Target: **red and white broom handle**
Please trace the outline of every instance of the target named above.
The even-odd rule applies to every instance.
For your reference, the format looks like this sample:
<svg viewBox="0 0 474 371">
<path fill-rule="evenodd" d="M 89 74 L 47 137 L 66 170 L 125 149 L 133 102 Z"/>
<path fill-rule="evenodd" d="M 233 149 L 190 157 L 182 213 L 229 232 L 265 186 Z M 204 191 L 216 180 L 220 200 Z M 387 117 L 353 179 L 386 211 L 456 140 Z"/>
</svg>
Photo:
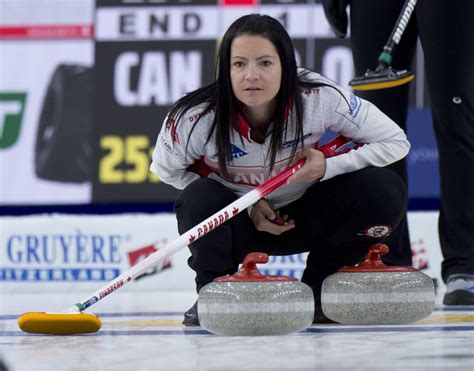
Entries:
<svg viewBox="0 0 474 371">
<path fill-rule="evenodd" d="M 184 233 L 161 249 L 156 251 L 145 259 L 114 279 L 73 307 L 68 309 L 68 311 L 83 311 L 89 307 L 134 279 L 148 270 L 156 266 L 162 261 L 193 242 L 202 237 L 259 200 L 286 183 L 286 180 L 299 169 L 303 166 L 305 159 L 301 159 L 293 165 L 274 177 L 270 179 L 224 208 L 189 230 Z"/>
</svg>

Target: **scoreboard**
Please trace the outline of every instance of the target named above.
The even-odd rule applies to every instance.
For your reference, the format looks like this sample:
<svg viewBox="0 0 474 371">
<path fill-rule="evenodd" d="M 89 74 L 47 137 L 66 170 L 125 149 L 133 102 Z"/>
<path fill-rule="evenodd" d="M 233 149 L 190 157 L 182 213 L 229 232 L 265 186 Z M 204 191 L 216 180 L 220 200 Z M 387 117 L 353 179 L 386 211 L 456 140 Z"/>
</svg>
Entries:
<svg viewBox="0 0 474 371">
<path fill-rule="evenodd" d="M 0 208 L 4 205 L 34 205 L 124 203 L 172 203 L 179 192 L 164 184 L 149 171 L 151 155 L 157 136 L 169 107 L 185 93 L 213 81 L 216 50 L 219 39 L 234 20 L 243 15 L 251 13 L 268 14 L 278 19 L 288 31 L 294 42 L 298 65 L 323 73 L 344 88 L 354 76 L 350 39 L 337 39 L 326 20 L 320 0 L 58 0 L 1 0 L 3 5 L 0 27 L 0 173 L 7 180 L 0 188 Z M 410 106 L 407 133 L 412 146 L 407 159 L 410 198 L 439 198 L 438 155 L 425 83 L 423 52 L 419 44 L 412 68 L 417 74 L 410 86 Z"/>
</svg>

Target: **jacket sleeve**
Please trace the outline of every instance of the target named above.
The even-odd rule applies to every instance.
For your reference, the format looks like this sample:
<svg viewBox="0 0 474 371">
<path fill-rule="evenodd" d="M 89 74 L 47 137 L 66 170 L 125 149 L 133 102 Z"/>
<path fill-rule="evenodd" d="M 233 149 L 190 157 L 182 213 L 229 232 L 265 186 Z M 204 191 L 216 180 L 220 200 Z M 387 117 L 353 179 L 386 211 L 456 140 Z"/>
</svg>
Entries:
<svg viewBox="0 0 474 371">
<path fill-rule="evenodd" d="M 184 115 L 179 121 L 177 126 L 174 122 L 167 125 L 167 119 L 165 118 L 156 142 L 152 156 L 152 162 L 150 166 L 150 171 L 158 176 L 161 181 L 178 189 L 183 189 L 192 182 L 201 176 L 186 169 L 202 156 L 198 141 L 199 133 L 195 129 L 188 144 L 188 139 L 192 126 Z"/>
<path fill-rule="evenodd" d="M 410 144 L 404 132 L 397 124 L 370 102 L 360 98 L 349 91 L 342 89 L 344 97 L 333 88 L 324 88 L 331 90 L 324 105 L 325 117 L 329 120 L 325 121 L 325 129 L 343 135 L 359 145 L 356 149 L 341 153 L 326 159 L 326 174 L 321 180 L 323 181 L 345 173 L 352 172 L 369 166 L 384 167 L 405 157 L 410 149 Z"/>
</svg>

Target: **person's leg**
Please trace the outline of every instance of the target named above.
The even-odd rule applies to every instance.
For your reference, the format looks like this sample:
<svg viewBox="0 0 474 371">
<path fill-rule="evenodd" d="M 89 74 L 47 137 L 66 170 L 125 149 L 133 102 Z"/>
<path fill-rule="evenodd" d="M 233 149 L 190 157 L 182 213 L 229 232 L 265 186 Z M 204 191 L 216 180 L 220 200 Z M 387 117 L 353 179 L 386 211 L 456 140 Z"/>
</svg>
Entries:
<svg viewBox="0 0 474 371">
<path fill-rule="evenodd" d="M 420 0 L 417 5 L 417 20 L 422 44 L 425 56 L 426 74 L 433 116 L 433 123 L 438 147 L 441 184 L 441 204 L 439 222 L 439 237 L 444 260 L 442 264 L 442 278 L 448 285 L 444 303 L 452 305 L 474 304 L 474 88 L 474 49 L 472 35 L 472 16 L 474 12 L 474 4 L 473 0 L 441 1 L 432 1 Z"/>
<path fill-rule="evenodd" d="M 235 273 L 238 267 L 240 256 L 239 250 L 247 246 L 254 230 L 253 225 L 246 212 L 242 212 L 196 241 L 189 245 L 191 253 L 188 264 L 196 273 L 196 289 L 198 293 L 202 287 L 217 277 Z M 178 230 L 180 235 L 236 200 L 237 196 L 217 181 L 206 178 L 200 178 L 185 188 L 176 201 L 175 210 L 178 222 Z M 199 325 L 196 303 L 185 315 L 184 325 Z"/>
<path fill-rule="evenodd" d="M 392 170 L 381 168 L 368 168 L 359 171 L 339 176 L 324 182 L 317 183 L 308 189 L 301 199 L 281 209 L 281 213 L 295 220 L 295 228 L 279 236 L 263 235 L 259 234 L 259 243 L 272 248 L 271 254 L 283 255 L 310 250 L 302 281 L 312 287 L 315 297 L 315 321 L 324 320 L 321 309 L 320 296 L 321 285 L 325 278 L 334 273 L 343 266 L 356 264 L 361 260 L 371 245 L 385 240 L 389 233 L 394 230 L 405 213 L 407 200 L 406 189 L 400 177 Z"/>
<path fill-rule="evenodd" d="M 247 245 L 253 229 L 253 225 L 247 213 L 242 212 L 201 238 L 189 245 L 191 256 L 188 261 L 189 266 L 196 272 L 196 287 L 197 293 L 205 285 L 218 277 L 236 272 L 239 262 L 239 248 Z M 178 222 L 178 230 L 180 234 L 195 226 L 216 212 L 227 206 L 237 199 L 236 195 L 220 183 L 214 180 L 206 178 L 200 178 L 185 188 L 176 201 L 175 210 Z"/>
<path fill-rule="evenodd" d="M 374 70 L 378 63 L 378 58 L 394 27 L 405 1 L 401 0 L 382 1 L 378 0 L 351 0 L 350 12 L 351 22 L 351 36 L 350 40 L 356 76 L 363 75 L 367 69 Z M 398 87 L 366 91 L 355 91 L 357 95 L 372 102 L 400 126 L 405 131 L 409 104 L 409 84 L 405 84 Z M 416 48 L 417 34 L 415 15 L 413 14 L 393 55 L 393 61 L 391 65 L 394 69 L 400 70 L 412 68 Z"/>
<path fill-rule="evenodd" d="M 391 170 L 380 168 L 368 168 L 316 184 L 309 189 L 302 198 L 282 209 L 281 213 L 295 220 L 296 228 L 278 236 L 256 231 L 251 220 L 246 213 L 239 214 L 210 233 L 190 245 L 192 256 L 188 264 L 196 271 L 197 292 L 204 285 L 219 276 L 234 273 L 246 254 L 253 251 L 261 251 L 273 255 L 285 255 L 310 251 L 306 268 L 302 280 L 313 288 L 317 305 L 316 311 L 320 312 L 320 288 L 323 280 L 342 266 L 357 263 L 365 254 L 369 245 L 383 240 L 386 234 L 377 235 L 378 231 L 386 232 L 395 228 L 405 211 L 406 205 L 406 191 L 400 178 Z M 182 233 L 230 203 L 237 197 L 217 182 L 206 179 L 200 179 L 189 186 L 181 195 L 175 204 L 178 221 L 178 230 Z M 194 305 L 186 314 L 184 324 L 198 325 L 197 309 Z M 212 197 L 203 198 L 204 194 Z"/>
<path fill-rule="evenodd" d="M 350 8 L 351 13 L 351 44 L 356 76 L 363 75 L 367 69 L 375 70 L 378 58 L 393 29 L 404 4 L 405 0 L 388 1 L 372 0 L 352 0 Z M 400 126 L 405 132 L 409 103 L 409 83 L 401 86 L 393 88 L 369 91 L 356 91 L 357 95 L 372 102 Z M 385 263 L 391 265 L 412 265 L 411 247 L 406 214 L 400 222 L 397 228 L 387 240 L 392 247 L 389 254 L 383 258 Z M 416 23 L 413 15 L 393 56 L 392 68 L 399 70 L 412 68 L 417 38 Z M 393 170 L 407 183 L 407 169 L 406 160 L 404 159 L 388 166 Z"/>
<path fill-rule="evenodd" d="M 327 229 L 324 241 L 325 246 L 316 246 L 311 249 L 302 281 L 310 285 L 314 291 L 316 304 L 320 306 L 320 292 L 322 283 L 327 276 L 334 273 L 343 266 L 357 264 L 365 255 L 370 245 L 381 242 L 387 243 L 387 237 L 395 229 L 406 212 L 407 196 L 405 187 L 399 176 L 389 169 L 375 168 L 368 168 L 363 170 L 337 177 L 332 187 L 335 192 L 335 196 L 341 198 L 341 202 L 344 206 L 339 212 L 339 218 Z M 328 210 L 338 201 L 318 195 L 313 201 L 321 216 L 325 216 Z M 323 318 L 320 311 L 320 318 Z M 393 247 L 389 243 L 389 248 Z"/>
</svg>

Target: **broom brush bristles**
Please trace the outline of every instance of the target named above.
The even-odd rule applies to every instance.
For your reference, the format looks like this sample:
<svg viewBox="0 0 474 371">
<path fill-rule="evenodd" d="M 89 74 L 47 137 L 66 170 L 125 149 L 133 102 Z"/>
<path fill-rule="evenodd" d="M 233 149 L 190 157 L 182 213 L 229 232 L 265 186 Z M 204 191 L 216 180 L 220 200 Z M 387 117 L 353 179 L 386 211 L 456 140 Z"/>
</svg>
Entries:
<svg viewBox="0 0 474 371">
<path fill-rule="evenodd" d="M 102 323 L 99 317 L 90 313 L 78 313 L 76 307 L 76 312 L 72 313 L 58 313 L 36 312 L 29 312 L 21 315 L 18 320 L 18 325 L 24 332 L 36 334 L 67 335 L 89 333 L 97 332 L 101 327 Z"/>
</svg>

